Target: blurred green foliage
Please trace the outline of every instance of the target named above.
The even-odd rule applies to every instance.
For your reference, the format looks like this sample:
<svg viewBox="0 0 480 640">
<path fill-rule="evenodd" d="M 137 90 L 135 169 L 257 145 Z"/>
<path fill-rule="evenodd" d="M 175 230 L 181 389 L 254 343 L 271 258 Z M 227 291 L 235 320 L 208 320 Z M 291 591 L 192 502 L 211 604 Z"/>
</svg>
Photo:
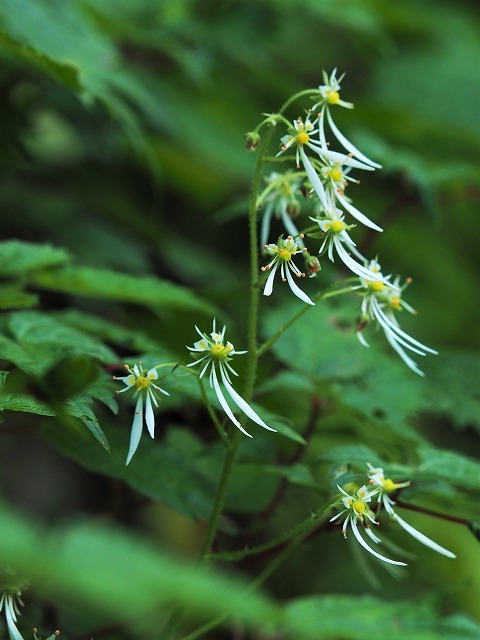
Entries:
<svg viewBox="0 0 480 640">
<path fill-rule="evenodd" d="M 239 349 L 245 348 L 248 295 L 248 233 L 246 215 L 256 156 L 243 150 L 243 135 L 294 92 L 320 84 L 322 69 L 345 71 L 344 98 L 355 101 L 355 120 L 339 113 L 339 125 L 385 168 L 362 180 L 359 209 L 372 213 L 386 231 L 379 237 L 365 231 L 360 249 L 379 255 L 386 271 L 413 276 L 408 298 L 419 314 L 405 324 L 440 353 L 425 364 L 426 379 L 416 378 L 374 335 L 368 351 L 354 337 L 356 298 L 318 304 L 289 329 L 261 361 L 255 400 L 281 434 L 258 433 L 242 442 L 220 526 L 219 551 L 234 552 L 280 538 L 333 497 L 337 482 L 358 480 L 367 462 L 383 465 L 394 478 L 414 480 L 402 498 L 467 521 L 477 518 L 480 465 L 474 458 L 480 424 L 479 306 L 475 290 L 480 224 L 477 216 L 479 155 L 478 3 L 369 0 L 220 0 L 3 0 L 0 6 L 0 206 L 2 225 L 0 248 L 0 446 L 2 498 L 0 564 L 14 566 L 31 581 L 19 627 L 60 626 L 66 639 L 166 638 L 172 610 L 187 632 L 219 616 L 220 628 L 204 630 L 203 638 L 377 638 L 460 639 L 478 637 L 478 547 L 467 527 L 417 515 L 414 525 L 455 551 L 458 561 L 429 559 L 433 552 L 398 540 L 420 558 L 403 581 L 397 581 L 363 558 L 322 520 L 309 541 L 297 547 L 260 590 L 246 585 L 263 575 L 266 555 L 212 570 L 190 564 L 201 545 L 223 462 L 223 448 L 202 404 L 198 383 L 180 370 L 167 372 L 164 383 L 172 396 L 162 399 L 155 442 L 144 440 L 130 466 L 124 467 L 132 415 L 123 401 L 117 405 L 112 378 L 124 363 L 188 362 L 184 345 L 195 339 L 194 324 L 209 328 L 213 314 L 227 326 Z M 300 308 L 297 300 L 282 300 L 279 290 L 261 308 L 261 337 L 266 340 Z M 327 268 L 317 277 L 321 287 L 330 284 Z M 395 527 L 386 525 L 389 537 L 397 544 Z"/>
</svg>

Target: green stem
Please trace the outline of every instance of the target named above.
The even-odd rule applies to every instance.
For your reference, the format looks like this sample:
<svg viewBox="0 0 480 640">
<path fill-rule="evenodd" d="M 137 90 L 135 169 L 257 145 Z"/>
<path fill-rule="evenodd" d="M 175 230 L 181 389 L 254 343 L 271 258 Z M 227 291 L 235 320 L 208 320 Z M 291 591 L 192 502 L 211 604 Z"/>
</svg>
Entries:
<svg viewBox="0 0 480 640">
<path fill-rule="evenodd" d="M 250 291 L 248 333 L 248 346 L 249 354 L 244 392 L 245 401 L 249 402 L 252 396 L 257 369 L 258 358 L 257 347 L 258 303 L 258 289 L 257 284 L 259 267 L 258 262 L 257 207 L 258 194 L 260 188 L 265 152 L 268 147 L 272 133 L 273 127 L 268 130 L 260 149 L 251 193 L 249 211 L 250 251 Z M 230 478 L 235 462 L 242 433 L 236 429 L 228 445 L 227 452 L 218 486 L 212 513 L 207 532 L 200 556 L 201 562 L 209 552 L 214 541 L 226 496 Z"/>
<path fill-rule="evenodd" d="M 257 353 L 258 357 L 262 356 L 282 335 L 285 331 L 304 315 L 308 311 L 313 308 L 311 305 L 305 305 L 287 321 L 266 341 L 258 349 Z M 340 289 L 332 288 L 313 296 L 312 299 L 315 303 L 319 301 L 345 293 L 351 293 L 352 291 L 351 287 L 344 287 Z"/>
</svg>

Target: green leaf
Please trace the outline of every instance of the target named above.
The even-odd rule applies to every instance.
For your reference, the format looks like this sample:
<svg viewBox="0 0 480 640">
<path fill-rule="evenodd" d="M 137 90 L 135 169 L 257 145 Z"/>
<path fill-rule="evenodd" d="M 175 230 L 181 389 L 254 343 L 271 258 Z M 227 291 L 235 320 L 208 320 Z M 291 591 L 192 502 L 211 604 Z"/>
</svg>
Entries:
<svg viewBox="0 0 480 640">
<path fill-rule="evenodd" d="M 0 396 L 0 411 L 6 410 L 37 414 L 39 415 L 52 416 L 56 415 L 54 410 L 44 404 L 29 396 L 21 394 L 17 394 L 15 395 L 4 395 Z"/>
<path fill-rule="evenodd" d="M 46 531 L 2 508 L 0 520 L 0 556 L 5 564 L 15 566 L 18 572 L 25 572 L 40 591 L 54 600 L 59 597 L 68 599 L 83 611 L 106 611 L 119 622 L 135 619 L 149 620 L 149 611 L 158 612 L 160 604 L 177 605 L 191 617 L 209 618 L 227 613 L 241 618 L 250 626 L 263 627 L 266 619 L 277 623 L 281 618 L 281 609 L 265 595 L 247 589 L 246 584 L 239 579 L 223 575 L 209 568 L 181 561 L 116 528 L 74 525 L 67 528 Z M 147 636 L 153 638 L 153 629 L 158 633 L 159 616 L 156 612 L 152 630 Z"/>
<path fill-rule="evenodd" d="M 43 245 L 13 240 L 0 242 L 0 275 L 5 276 L 21 276 L 37 270 L 53 267 L 57 267 L 70 261 L 70 256 L 68 252 L 63 249 L 56 248 L 46 244 Z"/>
<path fill-rule="evenodd" d="M 0 285 L 0 309 L 3 310 L 23 308 L 29 308 L 37 305 L 38 299 L 37 295 L 25 292 L 20 286 L 13 284 L 6 285 Z"/>
<path fill-rule="evenodd" d="M 34 311 L 21 311 L 10 314 L 6 322 L 6 328 L 12 336 L 0 335 L 0 349 L 3 359 L 10 361 L 25 372 L 39 376 L 44 374 L 59 360 L 67 355 L 78 354 L 85 354 L 102 361 L 116 362 L 117 358 L 116 354 L 94 338 L 76 329 L 67 326 L 49 315 Z"/>
<path fill-rule="evenodd" d="M 463 487 L 467 489 L 473 489 L 480 490 L 480 463 L 477 461 L 462 454 L 447 450 L 442 450 L 427 446 L 423 446 L 418 450 L 420 461 L 415 471 L 415 479 L 421 480 L 440 479 L 446 480 L 449 483 Z"/>
<path fill-rule="evenodd" d="M 426 373 L 428 377 L 428 384 L 424 390 L 423 407 L 432 412 L 447 415 L 458 429 L 462 429 L 472 426 L 480 432 L 480 390 L 478 385 L 466 383 L 467 380 L 476 381 L 480 380 L 480 356 L 475 352 L 457 349 L 442 349 L 441 356 L 435 364 L 431 363 L 426 368 Z"/>
<path fill-rule="evenodd" d="M 94 413 L 85 401 L 77 400 L 79 401 L 71 401 L 65 406 L 65 410 L 68 415 L 75 417 L 81 420 L 82 422 L 107 452 L 110 452 L 110 447 L 106 437 Z"/>
<path fill-rule="evenodd" d="M 152 442 L 146 431 L 136 453 L 127 468 L 125 464 L 130 436 L 129 422 L 133 417 L 133 411 L 122 418 L 123 425 L 119 424 L 115 429 L 105 426 L 105 432 L 112 450 L 109 456 L 90 440 L 79 438 L 77 434 L 49 427 L 45 428 L 45 433 L 52 445 L 90 471 L 121 479 L 140 493 L 163 503 L 190 518 L 196 519 L 200 517 L 206 519 L 210 516 L 216 484 L 218 480 L 216 471 L 221 465 L 221 448 L 215 454 L 214 477 L 210 478 L 203 470 L 203 457 L 211 454 L 209 448 L 187 432 L 182 432 L 183 436 L 179 442 L 176 438 L 177 429 L 169 430 L 166 441 Z M 157 431 L 161 431 L 161 417 L 157 417 Z"/>
<path fill-rule="evenodd" d="M 211 314 L 215 311 L 210 304 L 202 300 L 186 288 L 152 276 L 136 276 L 118 273 L 104 269 L 97 269 L 89 267 L 68 267 L 61 269 L 34 274 L 30 280 L 35 285 L 51 290 L 64 292 L 70 294 L 141 304 L 151 307 L 166 307 L 172 309 L 183 309 Z"/>
<path fill-rule="evenodd" d="M 289 603 L 286 608 L 286 618 L 291 629 L 296 629 L 295 638 L 318 640 L 338 638 L 345 640 L 383 640 L 387 638 L 391 640 L 444 640 L 473 640 L 478 637 L 479 627 L 471 620 L 458 616 L 443 618 L 439 617 L 439 612 L 433 601 L 416 599 L 412 601 L 387 602 L 371 596 L 328 595 L 302 598 Z"/>
</svg>

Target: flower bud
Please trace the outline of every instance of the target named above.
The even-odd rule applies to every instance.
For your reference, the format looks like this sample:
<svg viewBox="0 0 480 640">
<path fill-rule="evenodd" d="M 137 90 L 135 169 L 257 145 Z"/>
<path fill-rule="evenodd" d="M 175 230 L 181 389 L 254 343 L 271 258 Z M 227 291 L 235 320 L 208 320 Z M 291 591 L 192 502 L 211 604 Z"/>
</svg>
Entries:
<svg viewBox="0 0 480 640">
<path fill-rule="evenodd" d="M 309 274 L 309 278 L 316 277 L 317 273 L 321 268 L 320 262 L 318 258 L 314 256 L 311 256 L 307 251 L 305 254 L 305 271 Z"/>
<path fill-rule="evenodd" d="M 244 137 L 245 141 L 245 149 L 248 151 L 255 151 L 257 148 L 260 141 L 260 135 L 256 132 L 247 132 Z"/>
</svg>

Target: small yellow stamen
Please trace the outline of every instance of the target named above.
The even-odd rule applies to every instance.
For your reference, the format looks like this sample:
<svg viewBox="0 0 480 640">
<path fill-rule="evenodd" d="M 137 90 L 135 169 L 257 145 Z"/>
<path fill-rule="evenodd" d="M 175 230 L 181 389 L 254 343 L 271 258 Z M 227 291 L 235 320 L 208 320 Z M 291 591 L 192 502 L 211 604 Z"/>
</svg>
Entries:
<svg viewBox="0 0 480 640">
<path fill-rule="evenodd" d="M 340 99 L 339 92 L 335 91 L 331 91 L 327 96 L 326 100 L 328 103 L 333 105 L 338 103 Z"/>
<path fill-rule="evenodd" d="M 227 357 L 228 351 L 232 349 L 226 349 L 228 348 L 221 344 L 216 344 L 212 346 L 211 351 L 211 355 L 216 358 L 219 359 L 223 359 Z"/>
<path fill-rule="evenodd" d="M 335 220 L 331 223 L 330 228 L 333 233 L 339 233 L 344 230 L 346 226 L 344 222 L 340 220 Z"/>
<path fill-rule="evenodd" d="M 307 143 L 308 143 L 310 137 L 307 133 L 302 131 L 297 134 L 296 139 L 298 144 L 303 145 Z"/>
<path fill-rule="evenodd" d="M 385 286 L 383 282 L 381 281 L 370 281 L 369 280 L 368 285 L 372 291 L 377 292 L 383 290 Z"/>
<path fill-rule="evenodd" d="M 386 493 L 390 493 L 394 491 L 397 487 L 397 485 L 390 479 L 386 479 L 383 484 L 383 489 Z"/>
<path fill-rule="evenodd" d="M 137 389 L 147 388 L 150 384 L 150 380 L 145 376 L 147 375 L 142 375 L 136 379 L 134 384 Z"/>
<path fill-rule="evenodd" d="M 291 252 L 284 248 L 280 249 L 279 250 L 278 255 L 281 260 L 286 262 L 291 260 Z"/>
<path fill-rule="evenodd" d="M 390 304 L 393 309 L 397 309 L 397 310 L 401 308 L 401 301 L 400 296 L 392 296 L 390 299 Z"/>
<path fill-rule="evenodd" d="M 363 514 L 366 510 L 366 505 L 362 502 L 358 500 L 353 503 L 353 508 L 356 513 Z"/>
<path fill-rule="evenodd" d="M 343 178 L 343 174 L 341 170 L 337 168 L 335 168 L 331 170 L 330 175 L 333 181 L 338 182 L 342 180 Z"/>
</svg>

